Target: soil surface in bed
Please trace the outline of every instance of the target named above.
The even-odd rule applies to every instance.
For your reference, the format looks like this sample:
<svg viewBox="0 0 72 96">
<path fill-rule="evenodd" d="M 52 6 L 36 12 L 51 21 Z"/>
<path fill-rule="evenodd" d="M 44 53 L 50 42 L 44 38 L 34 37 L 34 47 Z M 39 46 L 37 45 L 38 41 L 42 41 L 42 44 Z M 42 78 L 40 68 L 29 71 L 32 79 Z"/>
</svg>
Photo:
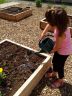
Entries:
<svg viewBox="0 0 72 96">
<path fill-rule="evenodd" d="M 7 76 L 4 83 L 1 85 L 0 84 L 0 89 L 4 96 L 13 96 L 13 95 L 18 89 L 30 76 L 41 63 L 45 58 L 45 57 L 39 54 L 37 54 L 34 52 L 22 47 L 10 42 L 6 41 L 0 44 L 0 67 L 1 67 L 3 68 L 6 75 Z"/>
<path fill-rule="evenodd" d="M 23 8 L 19 7 L 12 7 L 8 8 L 1 11 L 9 14 L 16 14 L 26 11 L 30 9 L 30 7 Z"/>
</svg>

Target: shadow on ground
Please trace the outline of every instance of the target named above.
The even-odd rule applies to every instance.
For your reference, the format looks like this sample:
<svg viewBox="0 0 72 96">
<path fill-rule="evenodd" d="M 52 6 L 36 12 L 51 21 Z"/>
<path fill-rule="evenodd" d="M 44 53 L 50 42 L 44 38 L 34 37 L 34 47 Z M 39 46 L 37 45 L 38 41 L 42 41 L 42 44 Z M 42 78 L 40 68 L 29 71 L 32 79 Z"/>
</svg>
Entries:
<svg viewBox="0 0 72 96">
<path fill-rule="evenodd" d="M 35 88 L 32 92 L 30 96 L 39 96 L 41 93 L 43 89 L 47 84 L 47 80 L 44 76 L 42 79 Z"/>
<path fill-rule="evenodd" d="M 32 92 L 30 96 L 43 96 L 43 95 L 41 95 L 42 94 L 42 91 L 45 88 L 45 86 L 48 86 L 49 88 L 50 84 L 51 84 L 51 81 L 47 79 L 49 79 L 44 77 L 42 79 L 36 87 Z M 66 83 L 64 84 L 63 88 L 59 88 L 59 90 L 61 95 L 58 96 L 72 96 L 72 85 L 69 84 L 69 83 Z M 54 90 L 52 89 L 52 91 Z M 47 94 L 46 94 L 47 95 Z M 45 95 L 44 95 L 45 96 Z M 49 96 L 49 95 L 48 95 Z M 52 95 L 51 95 L 52 96 Z"/>
<path fill-rule="evenodd" d="M 63 88 L 59 88 L 61 95 L 62 96 L 72 96 L 72 85 L 68 84 L 70 83 L 65 83 Z"/>
</svg>

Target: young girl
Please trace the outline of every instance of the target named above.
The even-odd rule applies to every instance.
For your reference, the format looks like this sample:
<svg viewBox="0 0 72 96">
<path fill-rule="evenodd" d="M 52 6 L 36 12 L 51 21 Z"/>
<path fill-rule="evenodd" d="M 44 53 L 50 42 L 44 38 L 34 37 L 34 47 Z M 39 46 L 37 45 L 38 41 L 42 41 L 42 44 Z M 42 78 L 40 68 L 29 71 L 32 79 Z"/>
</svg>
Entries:
<svg viewBox="0 0 72 96">
<path fill-rule="evenodd" d="M 71 53 L 72 55 L 72 49 L 71 36 L 69 26 L 68 28 L 69 21 L 66 11 L 62 8 L 54 8 L 56 9 L 51 9 L 47 11 L 46 10 L 45 16 L 48 23 L 43 31 L 41 35 L 41 39 L 40 37 L 41 40 L 44 36 L 47 31 L 48 33 L 48 30 L 52 30 L 54 33 L 55 44 L 53 50 L 51 52 L 55 53 L 54 54 L 52 62 L 53 64 L 53 72 L 49 74 L 49 77 L 53 77 L 56 76 L 57 72 L 58 74 L 58 78 L 59 76 L 58 80 L 54 81 L 51 86 L 53 88 L 57 88 L 62 86 L 64 82 L 63 77 L 64 79 L 64 65 L 67 58 Z"/>
</svg>

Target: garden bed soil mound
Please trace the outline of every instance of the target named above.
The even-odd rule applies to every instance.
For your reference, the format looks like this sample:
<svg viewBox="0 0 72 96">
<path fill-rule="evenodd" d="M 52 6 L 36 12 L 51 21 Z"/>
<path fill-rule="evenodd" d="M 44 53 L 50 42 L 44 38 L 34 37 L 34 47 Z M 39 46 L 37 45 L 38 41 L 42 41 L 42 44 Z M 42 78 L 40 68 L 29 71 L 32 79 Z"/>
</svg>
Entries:
<svg viewBox="0 0 72 96">
<path fill-rule="evenodd" d="M 24 11 L 26 11 L 30 9 L 30 7 L 23 8 L 19 7 L 12 7 L 8 8 L 1 11 L 7 13 L 12 14 L 16 14 L 20 13 Z"/>
<path fill-rule="evenodd" d="M 1 86 L 0 84 L 0 89 L 4 95 L 5 96 L 13 96 L 13 95 L 18 89 L 29 77 L 40 64 L 45 58 L 45 57 L 39 54 L 36 54 L 36 53 L 32 51 L 22 47 L 10 42 L 6 41 L 0 44 L 0 67 L 1 67 L 3 68 L 5 73 L 6 73 L 7 77 L 5 81 L 5 84 L 4 82 Z"/>
</svg>

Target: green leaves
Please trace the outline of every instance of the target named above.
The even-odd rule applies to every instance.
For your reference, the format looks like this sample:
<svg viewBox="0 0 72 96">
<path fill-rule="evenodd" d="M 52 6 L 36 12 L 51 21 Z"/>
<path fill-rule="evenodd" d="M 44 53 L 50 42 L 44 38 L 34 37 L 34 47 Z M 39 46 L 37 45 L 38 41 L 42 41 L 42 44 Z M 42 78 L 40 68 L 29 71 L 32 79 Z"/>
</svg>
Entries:
<svg viewBox="0 0 72 96">
<path fill-rule="evenodd" d="M 4 73 L 2 68 L 0 68 L 0 84 L 1 86 L 3 82 L 6 78 L 6 74 Z"/>
<path fill-rule="evenodd" d="M 7 1 L 5 0 L 0 0 L 0 4 L 5 3 Z"/>
<path fill-rule="evenodd" d="M 36 0 L 36 7 L 41 7 L 42 5 L 42 1 L 40 0 Z"/>
<path fill-rule="evenodd" d="M 0 96 L 4 96 L 3 95 L 0 90 Z"/>
</svg>

